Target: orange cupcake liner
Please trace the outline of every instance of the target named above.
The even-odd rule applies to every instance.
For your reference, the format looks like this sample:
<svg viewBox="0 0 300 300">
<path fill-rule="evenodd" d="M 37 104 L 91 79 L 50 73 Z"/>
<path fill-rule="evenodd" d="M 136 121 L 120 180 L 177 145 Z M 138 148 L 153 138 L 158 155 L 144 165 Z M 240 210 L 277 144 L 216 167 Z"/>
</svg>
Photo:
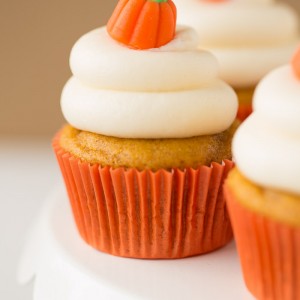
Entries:
<svg viewBox="0 0 300 300">
<path fill-rule="evenodd" d="M 240 104 L 238 109 L 237 118 L 239 120 L 242 122 L 249 117 L 249 116 L 253 111 L 252 104 Z"/>
<path fill-rule="evenodd" d="M 264 300 L 300 300 L 300 228 L 293 227 L 276 221 L 253 212 L 239 204 L 230 188 L 225 183 L 225 195 L 227 199 L 228 206 L 233 228 L 244 276 L 245 282 L 249 290 L 257 299 Z"/>
<path fill-rule="evenodd" d="M 159 259 L 180 258 L 202 254 L 215 250 L 227 244 L 233 236 L 225 201 L 223 194 L 223 183 L 228 173 L 233 167 L 233 162 L 227 160 L 222 164 L 212 163 L 211 167 L 201 166 L 197 169 L 188 168 L 183 171 L 178 169 L 166 170 L 162 169 L 155 172 L 149 170 L 139 171 L 135 169 L 113 168 L 83 162 L 62 149 L 59 144 L 59 135 L 54 138 L 53 145 L 64 179 L 76 224 L 81 237 L 90 245 L 99 250 L 113 255 L 125 257 Z"/>
</svg>

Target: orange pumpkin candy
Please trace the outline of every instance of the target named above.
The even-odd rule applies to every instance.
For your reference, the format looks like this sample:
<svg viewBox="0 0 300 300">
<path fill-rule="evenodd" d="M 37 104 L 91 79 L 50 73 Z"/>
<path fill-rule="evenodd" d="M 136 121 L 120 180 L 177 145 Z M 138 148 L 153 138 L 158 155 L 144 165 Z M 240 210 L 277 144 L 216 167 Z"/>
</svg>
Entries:
<svg viewBox="0 0 300 300">
<path fill-rule="evenodd" d="M 176 16 L 177 18 L 176 7 L 172 1 L 173 0 L 120 0 L 113 13 L 107 25 L 107 30 L 111 37 L 117 41 L 128 46 L 128 47 L 141 50 L 160 47 L 171 41 L 175 37 L 176 23 Z"/>
<path fill-rule="evenodd" d="M 300 47 L 299 47 L 294 56 L 292 60 L 292 67 L 296 76 L 300 79 Z"/>
</svg>

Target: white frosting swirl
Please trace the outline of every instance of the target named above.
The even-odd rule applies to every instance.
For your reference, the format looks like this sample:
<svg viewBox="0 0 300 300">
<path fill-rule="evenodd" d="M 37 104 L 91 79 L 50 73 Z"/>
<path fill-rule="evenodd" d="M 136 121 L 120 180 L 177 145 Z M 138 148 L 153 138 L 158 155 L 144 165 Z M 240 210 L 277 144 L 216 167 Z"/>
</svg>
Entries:
<svg viewBox="0 0 300 300">
<path fill-rule="evenodd" d="M 194 27 L 200 36 L 200 46 L 213 52 L 219 60 L 221 67 L 221 78 L 230 84 L 237 88 L 249 87 L 257 84 L 260 79 L 273 69 L 288 62 L 296 47 L 299 40 L 299 23 L 297 14 L 287 5 L 276 3 L 272 0 L 230 0 L 219 3 L 212 3 L 208 1 L 194 0 L 179 0 L 176 2 L 178 9 L 178 19 L 180 23 Z"/>
<path fill-rule="evenodd" d="M 191 30 L 186 27 L 180 27 L 174 40 L 168 44 L 158 49 L 152 49 L 147 51 L 133 50 L 121 45 L 112 39 L 108 34 L 105 27 L 102 27 L 82 36 L 72 49 L 70 61 L 71 69 L 75 77 L 79 79 L 85 84 L 96 88 L 128 91 L 159 92 L 190 89 L 197 88 L 204 85 L 216 77 L 218 73 L 218 65 L 216 60 L 210 53 L 197 50 L 199 39 L 195 31 Z"/>
<path fill-rule="evenodd" d="M 300 80 L 295 77 L 291 66 L 284 66 L 272 72 L 259 84 L 254 97 L 254 112 L 240 127 L 237 132 L 233 142 L 233 152 L 236 163 L 241 172 L 249 179 L 258 184 L 266 187 L 283 190 L 293 193 L 300 194 L 300 101 Z"/>
<path fill-rule="evenodd" d="M 198 40 L 194 30 L 184 27 L 180 27 L 174 40 L 160 48 L 141 51 L 130 49 L 116 42 L 107 35 L 105 28 L 96 29 L 82 37 L 75 45 L 71 54 L 71 66 L 74 76 L 66 85 L 62 94 L 61 104 L 63 113 L 66 119 L 70 124 L 79 129 L 96 133 L 124 138 L 180 138 L 219 133 L 229 128 L 235 119 L 237 108 L 237 98 L 231 87 L 217 79 L 218 67 L 216 59 L 208 52 L 197 49 Z"/>
<path fill-rule="evenodd" d="M 213 81 L 208 85 L 205 88 L 165 93 L 153 93 L 116 91 L 90 88 L 82 84 L 77 79 L 73 78 L 67 84 L 63 92 L 61 105 L 65 116 L 69 123 L 82 130 L 105 134 L 111 136 L 116 136 L 126 138 L 180 138 L 211 134 L 222 132 L 230 126 L 235 118 L 237 106 L 235 95 L 231 88 L 223 82 L 219 81 Z"/>
<path fill-rule="evenodd" d="M 236 88 L 242 88 L 255 86 L 262 78 L 272 70 L 278 67 L 278 66 L 286 64 L 299 43 L 297 41 L 289 44 L 275 47 L 264 47 L 232 49 L 210 49 L 220 63 L 221 68 L 220 71 L 220 77 L 231 85 Z"/>
</svg>

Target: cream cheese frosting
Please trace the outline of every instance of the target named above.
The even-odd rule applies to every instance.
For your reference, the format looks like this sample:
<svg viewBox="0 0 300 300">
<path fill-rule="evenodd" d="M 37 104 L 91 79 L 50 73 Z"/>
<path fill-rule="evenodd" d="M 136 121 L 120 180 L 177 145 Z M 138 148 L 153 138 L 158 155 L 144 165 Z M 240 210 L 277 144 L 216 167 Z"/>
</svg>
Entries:
<svg viewBox="0 0 300 300">
<path fill-rule="evenodd" d="M 225 83 L 217 80 L 213 81 L 204 88 L 163 93 L 128 92 L 99 89 L 94 89 L 86 86 L 73 77 L 67 84 L 63 92 L 62 101 L 62 108 L 66 119 L 77 128 L 87 131 L 113 136 L 127 138 L 180 138 L 219 133 L 227 129 L 232 123 L 235 118 L 236 112 L 236 100 L 232 91 Z"/>
<path fill-rule="evenodd" d="M 254 113 L 241 125 L 236 134 L 233 141 L 233 153 L 237 166 L 244 176 L 261 186 L 282 190 L 292 193 L 300 194 L 300 117 L 300 80 L 295 75 L 290 65 L 277 69 L 264 78 L 257 88 L 254 99 Z"/>
<path fill-rule="evenodd" d="M 235 119 L 237 108 L 237 98 L 232 88 L 217 78 L 218 72 L 218 65 L 214 56 L 205 51 L 197 49 L 198 41 L 197 35 L 191 28 L 179 27 L 174 40 L 160 48 L 145 50 L 135 50 L 127 48 L 110 38 L 104 28 L 97 29 L 83 36 L 75 45 L 71 53 L 70 64 L 74 75 L 65 86 L 62 94 L 61 105 L 64 116 L 69 123 L 76 128 L 101 134 L 123 138 L 181 138 L 219 133 L 229 128 Z"/>
<path fill-rule="evenodd" d="M 112 39 L 107 33 L 105 26 L 91 32 L 80 38 L 71 51 L 70 63 L 71 69 L 75 77 L 85 84 L 97 88 L 127 91 L 160 92 L 190 89 L 197 88 L 204 85 L 217 77 L 219 67 L 216 60 L 210 53 L 196 50 L 199 40 L 196 32 L 185 27 L 179 27 L 175 39 L 168 44 L 160 48 L 143 51 L 133 50 L 121 45 Z"/>
<path fill-rule="evenodd" d="M 189 25 L 195 28 L 200 37 L 200 47 L 211 50 L 219 60 L 221 67 L 221 78 L 230 84 L 237 88 L 249 87 L 257 84 L 260 79 L 273 69 L 283 64 L 287 63 L 290 57 L 295 50 L 300 37 L 299 30 L 299 23 L 297 14 L 287 5 L 278 3 L 272 0 L 230 0 L 222 2 L 214 3 L 208 1 L 194 0 L 178 0 L 176 4 L 178 8 L 178 18 L 180 23 Z"/>
</svg>

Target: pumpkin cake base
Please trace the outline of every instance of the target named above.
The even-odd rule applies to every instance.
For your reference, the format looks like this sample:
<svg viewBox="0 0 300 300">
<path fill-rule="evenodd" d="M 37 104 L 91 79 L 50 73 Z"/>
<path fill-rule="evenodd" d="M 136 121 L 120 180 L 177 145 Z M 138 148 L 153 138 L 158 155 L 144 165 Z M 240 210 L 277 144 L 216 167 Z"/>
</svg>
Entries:
<svg viewBox="0 0 300 300">
<path fill-rule="evenodd" d="M 236 121 L 229 129 L 219 134 L 214 135 L 200 136 L 190 138 L 172 139 L 125 139 L 101 135 L 76 129 L 69 125 L 66 126 L 61 130 L 59 142 L 60 146 L 66 151 L 85 162 L 99 164 L 103 166 L 134 168 L 139 170 L 150 169 L 152 170 L 178 168 L 183 169 L 187 167 L 196 168 L 201 165 L 205 165 L 209 166 L 213 162 L 221 163 L 225 159 L 231 159 L 231 144 L 233 135 L 239 125 Z"/>
<path fill-rule="evenodd" d="M 293 226 L 300 227 L 300 198 L 299 196 L 276 190 L 261 187 L 251 182 L 243 176 L 236 167 L 229 175 L 226 186 L 234 196 L 235 200 L 239 202 L 244 207 L 265 217 L 271 218 L 273 220 Z"/>
</svg>

